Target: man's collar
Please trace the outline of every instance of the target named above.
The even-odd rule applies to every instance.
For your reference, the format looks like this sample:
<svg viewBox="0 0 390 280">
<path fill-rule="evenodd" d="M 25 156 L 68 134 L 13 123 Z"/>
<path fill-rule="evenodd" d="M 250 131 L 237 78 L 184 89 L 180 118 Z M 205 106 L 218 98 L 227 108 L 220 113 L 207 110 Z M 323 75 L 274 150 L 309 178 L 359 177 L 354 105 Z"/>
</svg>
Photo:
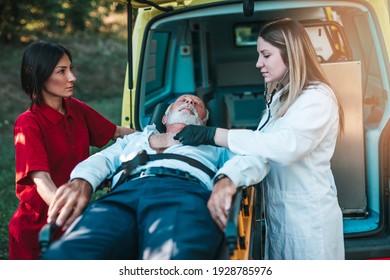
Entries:
<svg viewBox="0 0 390 280">
<path fill-rule="evenodd" d="M 151 124 L 153 125 L 148 125 L 144 128 L 143 133 L 148 138 L 149 138 L 151 134 L 160 134 L 160 133 L 157 129 L 155 124 Z"/>
</svg>

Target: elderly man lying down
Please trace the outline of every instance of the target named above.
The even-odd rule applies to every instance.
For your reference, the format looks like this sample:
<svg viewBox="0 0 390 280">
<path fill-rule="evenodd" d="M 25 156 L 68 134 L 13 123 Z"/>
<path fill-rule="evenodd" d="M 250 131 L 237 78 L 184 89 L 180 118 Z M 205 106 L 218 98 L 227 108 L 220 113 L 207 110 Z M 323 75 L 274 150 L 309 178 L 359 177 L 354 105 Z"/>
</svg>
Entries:
<svg viewBox="0 0 390 280">
<path fill-rule="evenodd" d="M 56 221 L 57 225 L 68 230 L 61 239 L 53 243 L 43 254 L 43 259 L 171 259 L 182 260 L 215 258 L 223 238 L 222 228 L 226 225 L 228 210 L 237 186 L 250 185 L 260 182 L 268 172 L 268 165 L 262 158 L 236 155 L 225 148 L 201 145 L 197 147 L 184 146 L 172 138 L 188 124 L 205 125 L 208 117 L 208 112 L 202 100 L 195 95 L 181 95 L 169 106 L 161 121 L 166 127 L 166 133 L 160 134 L 153 125 L 147 126 L 143 132 L 136 132 L 121 139 L 109 147 L 93 155 L 76 166 L 72 173 L 70 182 L 60 187 L 50 208 L 48 222 Z M 101 198 L 89 203 L 92 192 L 107 178 L 113 177 L 113 189 Z M 163 157 L 137 165 L 133 161 L 146 153 L 151 156 L 163 155 Z M 138 155 L 132 160 L 129 168 L 122 168 L 122 163 L 131 159 L 134 155 Z M 214 182 L 220 173 L 229 176 Z M 180 157 L 191 158 L 183 161 Z"/>
</svg>

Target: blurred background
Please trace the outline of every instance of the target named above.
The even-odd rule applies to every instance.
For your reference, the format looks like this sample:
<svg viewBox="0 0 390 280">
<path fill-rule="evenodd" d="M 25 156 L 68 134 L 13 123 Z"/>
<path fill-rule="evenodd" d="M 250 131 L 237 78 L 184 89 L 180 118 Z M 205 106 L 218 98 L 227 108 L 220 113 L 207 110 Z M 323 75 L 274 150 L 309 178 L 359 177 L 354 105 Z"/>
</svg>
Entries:
<svg viewBox="0 0 390 280">
<path fill-rule="evenodd" d="M 116 124 L 120 124 L 120 112 L 127 57 L 127 11 L 126 6 L 105 0 L 0 0 L 0 170 L 0 259 L 8 259 L 8 223 L 19 202 L 15 196 L 14 165 L 13 125 L 17 116 L 29 107 L 30 101 L 22 89 L 20 82 L 20 68 L 23 52 L 27 45 L 36 40 L 49 40 L 59 43 L 70 50 L 73 57 L 74 71 L 77 78 L 74 91 L 74 97 L 84 101 Z M 92 153 L 97 151 L 93 149 Z"/>
</svg>

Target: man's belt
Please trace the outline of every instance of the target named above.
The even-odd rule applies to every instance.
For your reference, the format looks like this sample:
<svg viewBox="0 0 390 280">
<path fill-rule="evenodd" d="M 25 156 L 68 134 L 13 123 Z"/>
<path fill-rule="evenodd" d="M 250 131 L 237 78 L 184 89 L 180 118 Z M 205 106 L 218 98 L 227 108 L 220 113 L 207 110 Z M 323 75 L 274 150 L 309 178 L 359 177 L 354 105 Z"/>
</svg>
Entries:
<svg viewBox="0 0 390 280">
<path fill-rule="evenodd" d="M 157 154 L 148 155 L 145 150 L 141 150 L 134 158 L 128 161 L 122 163 L 122 164 L 116 171 L 113 175 L 112 178 L 118 173 L 123 170 L 123 171 L 118 181 L 115 185 L 116 186 L 120 185 L 127 180 L 133 170 L 139 166 L 145 165 L 147 162 L 162 159 L 173 159 L 183 161 L 203 171 L 212 178 L 216 173 L 202 163 L 196 160 L 183 155 L 167 153 Z"/>
<path fill-rule="evenodd" d="M 133 179 L 146 177 L 151 176 L 169 176 L 196 182 L 200 184 L 203 184 L 198 178 L 190 174 L 189 172 L 176 169 L 172 168 L 162 167 L 150 167 L 145 169 L 144 169 L 137 173 L 126 177 L 124 182 L 126 182 Z"/>
</svg>

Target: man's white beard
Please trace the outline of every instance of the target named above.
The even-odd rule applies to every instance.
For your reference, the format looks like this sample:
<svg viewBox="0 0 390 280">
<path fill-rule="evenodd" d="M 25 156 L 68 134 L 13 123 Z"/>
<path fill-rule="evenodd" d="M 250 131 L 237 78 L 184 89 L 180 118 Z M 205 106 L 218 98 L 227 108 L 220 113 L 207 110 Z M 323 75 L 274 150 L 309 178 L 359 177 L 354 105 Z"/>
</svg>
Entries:
<svg viewBox="0 0 390 280">
<path fill-rule="evenodd" d="M 176 123 L 182 123 L 187 125 L 191 124 L 196 125 L 203 125 L 203 122 L 199 117 L 198 113 L 193 105 L 189 104 L 183 104 L 174 111 L 167 114 L 166 125 L 170 125 Z M 186 107 L 187 107 L 194 113 L 192 114 L 187 110 L 181 110 Z"/>
</svg>

